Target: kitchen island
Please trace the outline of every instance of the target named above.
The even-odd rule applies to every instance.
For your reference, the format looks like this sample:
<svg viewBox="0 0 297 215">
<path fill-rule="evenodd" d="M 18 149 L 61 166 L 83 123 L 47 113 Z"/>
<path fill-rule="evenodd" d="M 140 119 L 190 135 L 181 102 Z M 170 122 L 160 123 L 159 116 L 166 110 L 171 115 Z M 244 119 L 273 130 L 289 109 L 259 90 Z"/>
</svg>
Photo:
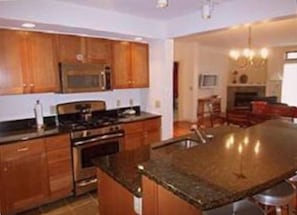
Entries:
<svg viewBox="0 0 297 215">
<path fill-rule="evenodd" d="M 181 212 L 173 209 L 177 207 L 185 207 L 180 211 L 184 211 L 199 215 L 203 211 L 219 207 L 258 193 L 294 175 L 297 169 L 297 126 L 289 122 L 277 120 L 273 120 L 246 129 L 230 128 L 223 128 L 217 131 L 214 138 L 207 144 L 200 144 L 191 148 L 185 147 L 177 140 L 162 143 L 157 146 L 142 148 L 99 159 L 95 162 L 99 169 L 99 182 L 101 174 L 105 174 L 124 189 L 130 191 L 131 197 L 136 196 L 143 198 L 143 214 L 164 214 L 169 213 L 177 214 Z M 104 198 L 99 186 L 99 200 Z"/>
</svg>

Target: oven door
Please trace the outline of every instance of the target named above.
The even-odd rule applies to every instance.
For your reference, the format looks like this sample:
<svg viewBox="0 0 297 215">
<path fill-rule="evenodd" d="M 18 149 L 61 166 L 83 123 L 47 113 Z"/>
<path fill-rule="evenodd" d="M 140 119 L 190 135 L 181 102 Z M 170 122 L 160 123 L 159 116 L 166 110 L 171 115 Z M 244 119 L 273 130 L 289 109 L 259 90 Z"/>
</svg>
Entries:
<svg viewBox="0 0 297 215">
<path fill-rule="evenodd" d="M 102 140 L 88 141 L 84 144 L 80 144 L 76 146 L 73 146 L 73 156 L 74 176 L 74 180 L 77 181 L 83 180 L 89 178 L 94 177 L 96 174 L 95 168 L 92 163 L 92 159 L 102 156 L 109 155 L 121 151 L 123 142 L 123 136 L 120 136 Z"/>
</svg>

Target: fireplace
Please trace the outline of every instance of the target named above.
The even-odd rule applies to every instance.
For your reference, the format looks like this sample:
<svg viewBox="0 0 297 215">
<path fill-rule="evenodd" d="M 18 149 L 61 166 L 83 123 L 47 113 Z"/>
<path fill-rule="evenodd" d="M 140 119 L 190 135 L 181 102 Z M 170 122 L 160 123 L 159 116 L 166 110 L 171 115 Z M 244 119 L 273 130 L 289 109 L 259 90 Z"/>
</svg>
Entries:
<svg viewBox="0 0 297 215">
<path fill-rule="evenodd" d="M 250 102 L 253 101 L 254 98 L 258 97 L 258 92 L 235 92 L 234 104 L 234 108 L 239 109 L 246 109 L 250 107 Z"/>
<path fill-rule="evenodd" d="M 228 110 L 239 109 L 249 109 L 250 107 L 250 102 L 254 100 L 255 98 L 260 97 L 264 97 L 265 95 L 265 86 L 254 86 L 250 85 L 252 86 L 229 86 L 227 90 L 227 108 Z"/>
</svg>

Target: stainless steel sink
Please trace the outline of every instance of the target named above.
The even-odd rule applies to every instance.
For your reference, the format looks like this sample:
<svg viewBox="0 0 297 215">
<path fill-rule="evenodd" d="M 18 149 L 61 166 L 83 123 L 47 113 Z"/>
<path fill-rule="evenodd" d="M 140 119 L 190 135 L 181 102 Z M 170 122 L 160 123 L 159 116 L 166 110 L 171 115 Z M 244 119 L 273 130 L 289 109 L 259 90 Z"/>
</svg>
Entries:
<svg viewBox="0 0 297 215">
<path fill-rule="evenodd" d="M 198 145 L 202 143 L 198 142 L 198 140 L 197 140 L 186 138 L 187 139 L 183 139 L 178 141 L 174 143 L 173 144 L 181 146 L 183 148 L 184 148 L 188 149 Z"/>
</svg>

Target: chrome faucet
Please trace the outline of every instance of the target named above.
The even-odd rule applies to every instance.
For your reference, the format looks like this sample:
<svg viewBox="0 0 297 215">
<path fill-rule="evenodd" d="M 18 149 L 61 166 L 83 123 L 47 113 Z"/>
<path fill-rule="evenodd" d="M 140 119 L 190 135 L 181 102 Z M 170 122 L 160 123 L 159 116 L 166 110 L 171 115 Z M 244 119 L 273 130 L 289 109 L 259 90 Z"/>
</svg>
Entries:
<svg viewBox="0 0 297 215">
<path fill-rule="evenodd" d="M 194 131 L 194 133 L 197 137 L 202 143 L 206 143 L 207 142 L 205 138 L 203 137 L 202 133 L 198 128 L 196 124 L 193 124 L 190 129 L 193 133 Z"/>
</svg>

